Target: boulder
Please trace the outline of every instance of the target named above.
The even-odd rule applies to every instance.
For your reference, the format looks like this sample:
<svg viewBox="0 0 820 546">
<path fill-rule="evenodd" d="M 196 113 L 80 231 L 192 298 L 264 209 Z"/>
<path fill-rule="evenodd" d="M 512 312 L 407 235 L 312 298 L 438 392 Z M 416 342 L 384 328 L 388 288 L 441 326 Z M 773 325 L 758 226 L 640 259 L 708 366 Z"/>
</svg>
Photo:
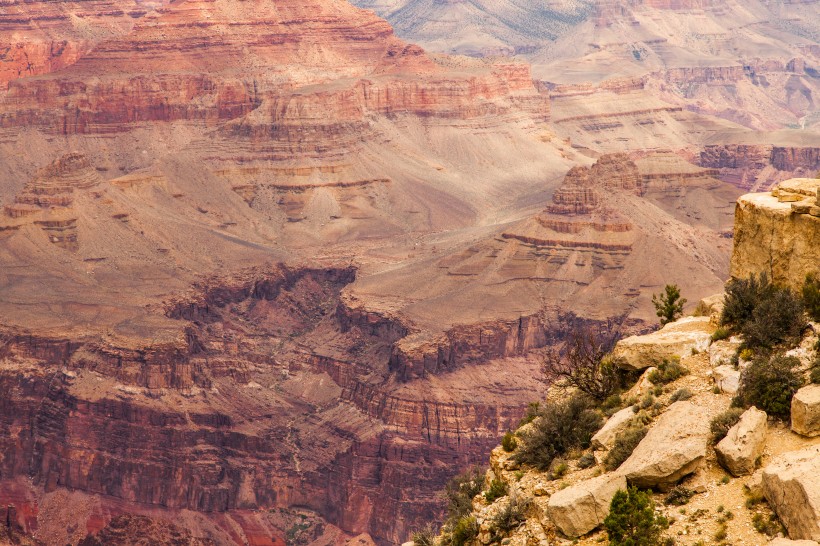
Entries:
<svg viewBox="0 0 820 546">
<path fill-rule="evenodd" d="M 721 392 L 731 394 L 736 393 L 739 388 L 740 378 L 740 371 L 731 366 L 726 365 L 722 365 L 717 367 L 713 370 L 712 375 L 716 385 L 720 388 Z"/>
<path fill-rule="evenodd" d="M 739 338 L 735 337 L 726 340 L 721 340 L 713 342 L 709 347 L 710 364 L 713 368 L 725 365 L 732 365 L 734 356 L 736 354 L 741 342 Z"/>
<path fill-rule="evenodd" d="M 695 314 L 708 317 L 714 325 L 718 325 L 723 311 L 724 305 L 725 295 L 724 293 L 720 293 L 701 299 L 697 306 Z"/>
<path fill-rule="evenodd" d="M 820 435 L 820 385 L 814 384 L 802 388 L 795 393 L 791 405 L 791 429 L 798 434 L 811 437 Z"/>
<path fill-rule="evenodd" d="M 788 531 L 789 536 L 794 539 L 820 540 L 820 444 L 805 449 L 781 454 L 763 469 L 763 492 L 769 503 Z"/>
<path fill-rule="evenodd" d="M 607 450 L 611 448 L 619 434 L 624 430 L 635 415 L 632 405 L 617 412 L 609 418 L 601 429 L 592 437 L 591 442 L 593 449 L 602 449 Z"/>
<path fill-rule="evenodd" d="M 712 415 L 710 411 L 689 401 L 680 401 L 671 405 L 619 469 L 626 477 L 630 485 L 645 488 L 655 488 L 664 491 L 669 490 L 683 478 L 697 470 L 706 456 L 710 433 L 710 422 Z"/>
<path fill-rule="evenodd" d="M 735 477 L 751 474 L 755 471 L 756 460 L 762 455 L 767 431 L 767 416 L 765 412 L 752 407 L 743 414 L 737 424 L 730 429 L 725 437 L 715 447 L 718 462 Z"/>
<path fill-rule="evenodd" d="M 586 534 L 602 524 L 609 511 L 611 501 L 617 491 L 627 487 L 625 478 L 619 473 L 609 473 L 582 482 L 557 492 L 550 497 L 548 505 L 548 513 L 551 520 L 562 533 L 569 537 L 576 537 Z"/>
<path fill-rule="evenodd" d="M 820 546 L 818 542 L 811 540 L 792 540 L 785 538 L 780 537 L 773 540 L 766 545 L 769 546 Z"/>
<path fill-rule="evenodd" d="M 686 317 L 667 325 L 659 331 L 640 336 L 633 336 L 620 340 L 613 351 L 613 355 L 620 366 L 632 370 L 642 370 L 650 366 L 656 365 L 667 359 L 689 356 L 695 352 L 701 352 L 707 350 L 710 344 L 713 327 L 710 323 L 709 317 Z"/>
<path fill-rule="evenodd" d="M 658 369 L 655 366 L 646 368 L 638 380 L 623 397 L 626 399 L 633 398 L 640 399 L 655 388 L 655 384 L 650 381 L 649 376 Z"/>
</svg>

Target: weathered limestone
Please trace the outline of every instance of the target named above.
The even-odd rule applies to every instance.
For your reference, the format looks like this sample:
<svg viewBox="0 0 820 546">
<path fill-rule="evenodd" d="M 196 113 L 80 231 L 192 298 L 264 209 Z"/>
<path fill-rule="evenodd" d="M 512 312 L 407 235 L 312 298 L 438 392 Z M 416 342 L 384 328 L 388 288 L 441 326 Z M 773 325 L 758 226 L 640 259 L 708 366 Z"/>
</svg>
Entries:
<svg viewBox="0 0 820 546">
<path fill-rule="evenodd" d="M 721 392 L 731 394 L 736 393 L 739 388 L 740 376 L 740 371 L 729 365 L 722 365 L 715 368 L 712 373 L 716 385 L 720 388 Z"/>
<path fill-rule="evenodd" d="M 814 209 L 818 209 L 816 197 L 820 179 L 793 179 L 780 184 L 776 192 L 747 194 L 738 200 L 735 213 L 734 246 L 730 272 L 734 278 L 746 278 L 753 274 L 767 272 L 773 281 L 797 289 L 801 286 L 807 273 L 817 272 L 820 261 L 820 218 L 811 214 Z M 800 202 L 788 201 L 792 195 L 800 197 Z"/>
<path fill-rule="evenodd" d="M 653 366 L 645 369 L 636 383 L 626 393 L 625 398 L 642 398 L 649 392 L 654 389 L 655 385 L 649 380 L 649 376 L 658 369 Z"/>
<path fill-rule="evenodd" d="M 709 410 L 688 401 L 680 401 L 671 405 L 619 469 L 626 477 L 630 485 L 646 488 L 669 489 L 679 482 L 682 478 L 694 472 L 700 465 L 706 455 L 709 435 L 709 424 L 712 416 Z"/>
<path fill-rule="evenodd" d="M 763 490 L 768 501 L 788 531 L 789 536 L 794 539 L 820 540 L 820 445 L 798 451 L 782 454 L 763 470 Z"/>
<path fill-rule="evenodd" d="M 630 406 L 617 412 L 608 419 L 604 425 L 591 439 L 591 444 L 594 449 L 603 449 L 608 450 L 613 446 L 616 439 L 621 432 L 626 429 L 635 415 L 634 408 Z"/>
<path fill-rule="evenodd" d="M 562 533 L 569 537 L 576 537 L 586 534 L 602 524 L 609 511 L 611 501 L 616 492 L 621 489 L 626 489 L 626 481 L 623 475 L 619 473 L 609 473 L 579 483 L 573 486 L 557 492 L 550 498 L 548 506 L 549 517 Z"/>
<path fill-rule="evenodd" d="M 685 317 L 673 323 L 668 324 L 660 330 L 646 335 L 628 337 L 618 342 L 613 353 L 622 367 L 634 370 L 641 370 L 661 362 L 665 359 L 688 356 L 696 351 L 700 352 L 708 349 L 711 339 L 712 328 L 709 317 Z"/>
<path fill-rule="evenodd" d="M 737 424 L 731 428 L 724 439 L 719 442 L 715 448 L 718 462 L 735 477 L 751 474 L 755 471 L 755 462 L 762 454 L 765 443 L 767 428 L 767 416 L 765 412 L 752 407 L 743 414 Z"/>
<path fill-rule="evenodd" d="M 795 433 L 811 437 L 820 435 L 820 385 L 813 384 L 802 388 L 793 396 L 791 407 L 791 428 Z"/>
</svg>

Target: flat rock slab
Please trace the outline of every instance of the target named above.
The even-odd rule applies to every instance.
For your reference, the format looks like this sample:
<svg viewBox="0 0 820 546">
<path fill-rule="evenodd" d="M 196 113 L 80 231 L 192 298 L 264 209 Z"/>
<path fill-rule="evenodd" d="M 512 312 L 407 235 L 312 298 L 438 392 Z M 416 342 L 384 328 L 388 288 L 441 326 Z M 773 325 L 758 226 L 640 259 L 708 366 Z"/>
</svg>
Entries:
<svg viewBox="0 0 820 546">
<path fill-rule="evenodd" d="M 696 405 L 689 401 L 680 401 L 671 405 L 619 469 L 626 477 L 630 485 L 645 488 L 653 488 L 665 491 L 671 489 L 684 477 L 694 472 L 701 464 L 707 453 L 712 413 L 707 409 Z"/>
<path fill-rule="evenodd" d="M 630 406 L 619 411 L 611 416 L 600 430 L 592 437 L 591 442 L 593 449 L 611 449 L 617 437 L 629 424 L 634 417 L 635 413 L 632 406 Z"/>
<path fill-rule="evenodd" d="M 576 537 L 586 534 L 601 525 L 608 514 L 611 501 L 617 491 L 627 487 L 626 481 L 623 475 L 619 473 L 609 473 L 582 482 L 557 492 L 550 497 L 548 508 L 548 513 L 551 520 L 562 533 L 569 537 Z"/>
<path fill-rule="evenodd" d="M 820 540 L 820 444 L 801 450 L 783 454 L 774 459 L 763 471 L 763 491 L 770 505 L 777 514 L 792 539 Z"/>
<path fill-rule="evenodd" d="M 812 437 L 820 435 L 820 385 L 813 384 L 802 388 L 795 393 L 791 405 L 791 429 L 796 433 L 805 436 Z"/>
<path fill-rule="evenodd" d="M 617 358 L 619 365 L 629 370 L 642 370 L 648 367 L 657 365 L 662 362 L 676 357 L 681 358 L 697 352 L 707 351 L 711 342 L 711 334 L 714 328 L 710 323 L 709 317 L 686 317 L 667 325 L 657 332 L 640 336 L 633 336 L 620 340 L 613 351 L 613 356 Z"/>
<path fill-rule="evenodd" d="M 756 460 L 762 455 L 765 444 L 767 429 L 767 416 L 765 412 L 752 407 L 743 414 L 737 424 L 730 429 L 725 437 L 715 447 L 718 462 L 735 477 L 752 474 L 755 470 Z"/>
</svg>

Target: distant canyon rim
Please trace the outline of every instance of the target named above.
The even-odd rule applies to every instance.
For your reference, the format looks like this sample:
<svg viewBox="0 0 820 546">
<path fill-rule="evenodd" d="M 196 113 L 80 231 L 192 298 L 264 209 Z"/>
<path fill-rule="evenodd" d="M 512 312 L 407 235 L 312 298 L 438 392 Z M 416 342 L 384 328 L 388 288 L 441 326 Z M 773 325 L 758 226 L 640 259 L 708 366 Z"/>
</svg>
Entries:
<svg viewBox="0 0 820 546">
<path fill-rule="evenodd" d="M 650 296 L 675 282 L 691 303 L 720 291 L 728 275 L 735 201 L 741 193 L 820 171 L 820 2 L 646 1 L 551 2 L 392 0 L 247 0 L 5 0 L 0 7 L 0 445 L 0 502 L 19 533 L 46 544 L 76 544 L 90 534 L 125 537 L 149 521 L 158 538 L 180 533 L 205 544 L 343 544 L 350 541 L 396 544 L 443 514 L 440 491 L 450 476 L 484 460 L 500 438 L 546 390 L 539 373 L 541 354 L 578 323 L 622 318 L 625 331 L 649 330 L 656 322 Z"/>
</svg>

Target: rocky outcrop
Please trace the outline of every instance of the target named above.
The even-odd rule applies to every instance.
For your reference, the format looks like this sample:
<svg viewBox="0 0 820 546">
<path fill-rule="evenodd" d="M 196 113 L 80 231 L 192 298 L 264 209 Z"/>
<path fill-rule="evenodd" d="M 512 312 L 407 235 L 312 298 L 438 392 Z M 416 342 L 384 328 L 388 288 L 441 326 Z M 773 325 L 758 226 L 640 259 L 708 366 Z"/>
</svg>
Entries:
<svg viewBox="0 0 820 546">
<path fill-rule="evenodd" d="M 710 411 L 687 401 L 680 401 L 671 405 L 659 419 L 630 456 L 617 471 L 625 476 L 630 485 L 645 488 L 655 488 L 664 491 L 670 489 L 686 476 L 696 471 L 704 460 L 708 446 Z"/>
<path fill-rule="evenodd" d="M 758 459 L 762 455 L 767 431 L 767 416 L 765 412 L 752 407 L 743 414 L 738 423 L 729 430 L 726 436 L 716 445 L 715 450 L 719 463 L 735 477 L 754 473 Z"/>
<path fill-rule="evenodd" d="M 193 537 L 189 530 L 182 529 L 168 521 L 156 520 L 143 516 L 122 515 L 112 519 L 97 535 L 90 535 L 79 542 L 77 546 L 99 546 L 119 544 L 127 544 L 136 542 L 156 544 L 171 544 L 181 546 L 210 546 L 214 544 L 212 540 Z"/>
<path fill-rule="evenodd" d="M 658 331 L 653 333 L 640 336 L 633 336 L 620 340 L 613 351 L 613 355 L 620 366 L 632 370 L 640 370 L 657 365 L 666 360 L 688 356 L 695 352 L 701 352 L 707 350 L 711 341 L 711 333 L 714 329 L 708 317 L 687 317 L 676 322 L 668 324 Z"/>
<path fill-rule="evenodd" d="M 731 263 L 731 275 L 735 278 L 746 278 L 753 274 L 765 273 L 775 282 L 799 290 L 808 273 L 817 273 L 820 260 L 820 248 L 815 242 L 820 239 L 820 205 L 817 201 L 817 191 L 820 186 L 820 179 L 795 179 L 785 182 L 770 193 L 747 194 L 739 199 L 736 207 L 734 247 Z"/>
<path fill-rule="evenodd" d="M 820 385 L 809 385 L 798 390 L 792 399 L 791 408 L 791 429 L 796 433 L 805 436 L 812 437 L 820 435 Z"/>
<path fill-rule="evenodd" d="M 820 540 L 820 488 L 817 483 L 820 478 L 820 447 L 814 446 L 799 451 L 789 452 L 778 457 L 763 469 L 763 490 L 768 501 L 788 531 L 789 537 L 795 540 Z"/>
<path fill-rule="evenodd" d="M 720 365 L 713 369 L 712 374 L 715 384 L 719 388 L 722 393 L 735 394 L 739 388 L 740 380 L 740 370 L 731 365 Z"/>
<path fill-rule="evenodd" d="M 617 412 L 610 417 L 603 426 L 591 439 L 591 444 L 594 449 L 605 450 L 610 449 L 621 432 L 626 429 L 636 414 L 633 407 L 627 407 Z"/>
<path fill-rule="evenodd" d="M 608 514 L 611 501 L 617 491 L 626 489 L 626 481 L 622 474 L 616 473 L 608 473 L 582 482 L 557 492 L 550 497 L 548 507 L 548 514 L 550 519 L 563 534 L 569 537 L 577 537 L 585 534 L 601 525 Z"/>
</svg>

